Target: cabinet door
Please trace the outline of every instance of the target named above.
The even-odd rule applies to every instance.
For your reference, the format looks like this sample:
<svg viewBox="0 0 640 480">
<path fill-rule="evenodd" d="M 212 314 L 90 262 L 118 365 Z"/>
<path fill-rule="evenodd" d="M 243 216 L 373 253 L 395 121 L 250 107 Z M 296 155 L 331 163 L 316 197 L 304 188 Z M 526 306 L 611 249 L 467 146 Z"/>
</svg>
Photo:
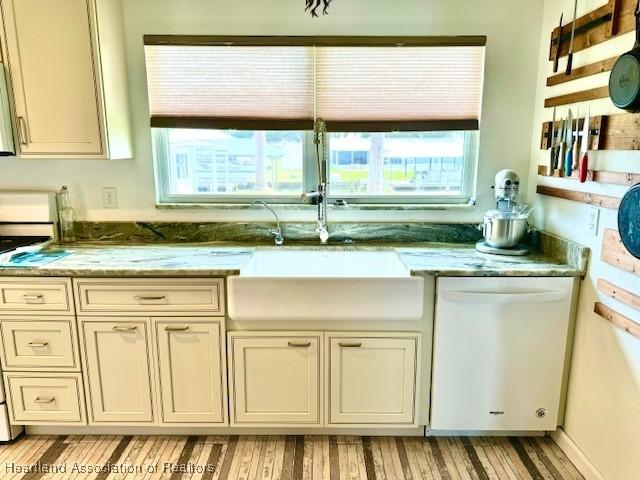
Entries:
<svg viewBox="0 0 640 480">
<path fill-rule="evenodd" d="M 220 423 L 224 422 L 223 407 L 223 392 L 222 383 L 223 377 L 221 353 L 221 322 L 203 322 L 181 319 L 154 319 L 156 330 L 158 350 L 158 361 L 162 414 L 162 421 L 166 423 Z"/>
<path fill-rule="evenodd" d="M 416 386 L 416 366 L 417 336 L 408 338 L 356 337 L 349 336 L 339 337 L 329 336 L 329 367 L 329 424 L 413 424 Z"/>
<path fill-rule="evenodd" d="M 320 375 L 320 336 L 303 335 L 263 336 L 252 332 L 251 336 L 230 334 L 230 363 L 233 367 L 232 376 L 233 422 L 239 424 L 245 423 L 292 424 L 317 424 L 321 421 L 319 413 L 320 393 L 319 385 Z"/>
<path fill-rule="evenodd" d="M 14 94 L 20 145 L 21 156 L 74 155 L 99 155 L 103 153 L 100 114 L 94 57 L 91 2 L 87 0 L 3 0 L 2 6 L 6 37 L 8 62 Z"/>
<path fill-rule="evenodd" d="M 114 321 L 81 321 L 85 352 L 83 365 L 86 378 L 88 399 L 91 423 L 126 422 L 153 422 L 150 361 L 148 342 L 148 321 L 137 318 Z"/>
</svg>

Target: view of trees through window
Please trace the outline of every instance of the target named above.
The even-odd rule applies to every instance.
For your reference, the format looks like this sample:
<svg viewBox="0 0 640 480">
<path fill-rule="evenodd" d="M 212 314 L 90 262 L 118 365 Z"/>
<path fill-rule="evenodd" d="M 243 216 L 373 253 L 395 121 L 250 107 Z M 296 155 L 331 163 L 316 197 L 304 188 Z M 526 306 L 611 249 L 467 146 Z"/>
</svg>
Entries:
<svg viewBox="0 0 640 480">
<path fill-rule="evenodd" d="M 299 196 L 303 191 L 305 173 L 316 172 L 314 151 L 305 156 L 305 132 L 293 131 L 256 131 L 169 129 L 167 133 L 168 147 L 169 193 L 176 195 L 235 195 L 249 197 L 272 196 Z M 389 133 L 330 133 L 329 138 L 329 162 L 330 194 L 335 197 L 461 195 L 464 183 L 465 146 L 468 136 L 465 132 L 393 132 Z M 313 148 L 311 142 L 306 142 L 307 148 Z"/>
<path fill-rule="evenodd" d="M 261 195 L 301 195 L 303 188 L 303 166 L 304 132 L 286 131 L 191 130 L 187 129 L 171 129 L 168 134 L 172 194 L 216 194 Z M 182 165 L 186 158 L 186 166 Z"/>
<path fill-rule="evenodd" d="M 330 194 L 338 196 L 366 196 L 407 194 L 411 195 L 448 194 L 461 195 L 463 187 L 463 172 L 465 145 L 465 132 L 394 132 L 392 133 L 330 133 Z"/>
</svg>

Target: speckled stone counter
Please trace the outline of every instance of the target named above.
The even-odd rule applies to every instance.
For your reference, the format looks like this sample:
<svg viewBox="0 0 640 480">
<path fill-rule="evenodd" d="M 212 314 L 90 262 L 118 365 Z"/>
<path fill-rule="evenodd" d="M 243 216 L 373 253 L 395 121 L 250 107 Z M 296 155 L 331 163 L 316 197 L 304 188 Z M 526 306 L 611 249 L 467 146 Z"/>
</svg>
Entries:
<svg viewBox="0 0 640 480">
<path fill-rule="evenodd" d="M 413 244 L 361 245 L 341 245 L 322 247 L 315 245 L 291 245 L 283 247 L 202 245 L 122 246 L 104 245 L 66 246 L 73 254 L 43 266 L 35 268 L 12 267 L 0 269 L 0 276 L 61 276 L 80 277 L 95 276 L 164 277 L 187 276 L 225 276 L 238 274 L 255 249 L 271 249 L 278 248 L 291 249 L 388 250 L 396 251 L 414 275 L 465 276 L 580 276 L 585 274 L 588 250 L 582 247 L 573 249 L 572 257 L 539 252 L 522 257 L 510 257 L 485 254 L 475 251 L 473 245 L 459 244 L 411 243 Z"/>
<path fill-rule="evenodd" d="M 477 252 L 473 246 L 458 246 L 452 247 L 444 245 L 442 246 L 431 246 L 427 248 L 397 248 L 396 250 L 404 264 L 409 268 L 414 275 L 461 276 L 584 276 L 586 269 L 586 263 L 582 266 L 569 264 L 542 253 L 533 253 L 526 256 L 503 256 L 486 254 Z"/>
</svg>

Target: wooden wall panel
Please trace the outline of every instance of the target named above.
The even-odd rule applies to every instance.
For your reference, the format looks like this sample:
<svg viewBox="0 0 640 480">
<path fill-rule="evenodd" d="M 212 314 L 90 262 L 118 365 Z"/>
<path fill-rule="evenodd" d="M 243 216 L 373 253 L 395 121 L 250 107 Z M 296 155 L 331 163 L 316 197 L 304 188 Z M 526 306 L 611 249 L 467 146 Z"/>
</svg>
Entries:
<svg viewBox="0 0 640 480">
<path fill-rule="evenodd" d="M 604 86 L 591 89 L 548 98 L 546 99 L 544 104 L 545 108 L 571 104 L 603 98 L 607 98 L 609 95 L 609 91 L 608 86 Z"/>
<path fill-rule="evenodd" d="M 599 279 L 597 283 L 597 290 L 602 293 L 623 303 L 633 308 L 640 310 L 640 296 L 622 288 L 604 279 Z"/>
<path fill-rule="evenodd" d="M 606 263 L 628 272 L 638 275 L 640 275 L 640 260 L 632 256 L 626 249 L 622 243 L 619 233 L 615 230 L 611 229 L 605 229 L 603 235 L 603 240 L 601 256 L 601 260 Z"/>
<path fill-rule="evenodd" d="M 594 308 L 594 312 L 606 320 L 618 327 L 626 331 L 638 339 L 640 339 L 640 325 L 634 321 L 599 302 L 596 302 Z"/>
<path fill-rule="evenodd" d="M 574 80 L 605 72 L 610 71 L 618 57 L 613 57 L 608 59 L 600 61 L 580 67 L 572 69 L 572 73 L 568 75 L 564 72 L 553 75 L 547 78 L 546 86 L 553 86 Z"/>
<path fill-rule="evenodd" d="M 629 32 L 635 30 L 635 22 L 634 11 L 638 0 L 610 0 L 609 3 L 579 18 L 576 24 L 576 33 L 573 48 L 574 52 L 580 51 L 608 40 L 613 36 Z M 563 39 L 560 50 L 560 57 L 568 55 L 572 25 L 571 21 L 562 26 L 561 32 Z M 597 18 L 601 18 L 606 14 L 611 12 L 613 4 L 615 8 L 613 21 L 603 22 L 596 26 L 585 31 L 580 28 Z M 549 60 L 553 60 L 555 56 L 557 36 L 560 28 L 556 27 L 552 33 L 549 56 Z M 629 44 L 629 51 L 633 46 L 633 44 Z"/>
<path fill-rule="evenodd" d="M 600 207 L 612 209 L 616 209 L 619 207 L 621 199 L 620 198 L 583 192 L 540 185 L 538 185 L 536 192 L 540 194 L 573 201 L 594 205 Z"/>
<path fill-rule="evenodd" d="M 589 170 L 587 178 L 587 181 L 610 184 L 630 186 L 640 183 L 640 173 L 630 173 L 599 170 Z M 556 170 L 551 176 L 559 178 L 565 178 L 575 180 L 579 180 L 579 172 L 575 169 L 570 177 L 562 176 L 561 177 L 560 170 Z M 538 175 L 544 176 L 548 176 L 548 165 L 538 165 Z"/>
</svg>

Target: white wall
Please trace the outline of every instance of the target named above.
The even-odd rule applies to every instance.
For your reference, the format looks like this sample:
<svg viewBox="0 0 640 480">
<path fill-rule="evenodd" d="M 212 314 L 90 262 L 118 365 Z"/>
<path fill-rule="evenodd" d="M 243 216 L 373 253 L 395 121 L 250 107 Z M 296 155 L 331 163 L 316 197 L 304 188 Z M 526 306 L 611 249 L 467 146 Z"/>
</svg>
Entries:
<svg viewBox="0 0 640 480">
<path fill-rule="evenodd" d="M 535 223 L 545 229 L 589 246 L 592 252 L 588 275 L 583 282 L 579 300 L 573 357 L 569 380 L 568 402 L 564 430 L 607 480 L 628 480 L 640 478 L 640 369 L 640 341 L 593 313 L 594 302 L 601 301 L 640 323 L 640 313 L 597 293 L 594 288 L 598 278 L 606 278 L 619 286 L 640 294 L 640 277 L 616 269 L 600 261 L 603 228 L 617 228 L 616 211 L 601 208 L 600 229 L 597 237 L 587 233 L 589 207 L 579 203 L 535 195 L 535 183 L 580 189 L 619 197 L 627 188 L 608 185 L 583 184 L 536 176 L 538 162 L 547 164 L 549 154 L 538 149 L 542 121 L 551 121 L 552 109 L 543 109 L 544 98 L 605 85 L 608 81 L 608 72 L 550 88 L 545 87 L 545 79 L 551 72 L 552 66 L 548 59 L 549 38 L 551 30 L 556 26 L 561 12 L 571 15 L 574 0 L 545 0 L 539 59 L 539 74 L 534 117 L 529 191 L 531 200 L 537 197 L 540 203 L 535 215 Z M 574 55 L 574 68 L 620 54 L 630 49 L 634 43 L 634 34 L 630 33 Z M 603 152 L 591 154 L 592 163 L 602 169 L 625 171 L 640 171 L 640 152 Z M 607 98 L 590 102 L 592 115 L 620 113 Z M 605 4 L 604 0 L 584 0 L 579 2 L 579 15 Z M 566 108 L 558 108 L 558 115 L 566 115 Z"/>
<path fill-rule="evenodd" d="M 261 34 L 374 35 L 460 35 L 484 34 L 488 35 L 484 104 L 482 124 L 478 190 L 480 203 L 475 210 L 461 211 L 404 213 L 367 212 L 368 219 L 470 221 L 480 220 L 483 211 L 491 207 L 493 201 L 490 186 L 497 169 L 508 167 L 520 171 L 525 182 L 529 160 L 529 143 L 537 67 L 536 63 L 542 0 L 364 0 L 333 0 L 329 16 L 313 19 L 304 12 L 304 0 L 123 0 L 124 4 L 129 83 L 133 119 L 136 159 L 127 161 L 35 160 L 1 159 L 0 188 L 34 188 L 57 189 L 63 184 L 69 185 L 81 219 L 96 220 L 200 220 L 207 221 L 263 218 L 264 212 L 255 210 L 249 211 L 192 210 L 169 211 L 156 209 L 142 38 L 143 34 L 228 34 L 251 35 Z M 101 190 L 103 186 L 118 187 L 118 210 L 102 210 Z M 290 212 L 284 217 L 313 220 L 314 212 Z M 333 220 L 360 217 L 364 212 L 342 212 L 333 214 Z"/>
</svg>

